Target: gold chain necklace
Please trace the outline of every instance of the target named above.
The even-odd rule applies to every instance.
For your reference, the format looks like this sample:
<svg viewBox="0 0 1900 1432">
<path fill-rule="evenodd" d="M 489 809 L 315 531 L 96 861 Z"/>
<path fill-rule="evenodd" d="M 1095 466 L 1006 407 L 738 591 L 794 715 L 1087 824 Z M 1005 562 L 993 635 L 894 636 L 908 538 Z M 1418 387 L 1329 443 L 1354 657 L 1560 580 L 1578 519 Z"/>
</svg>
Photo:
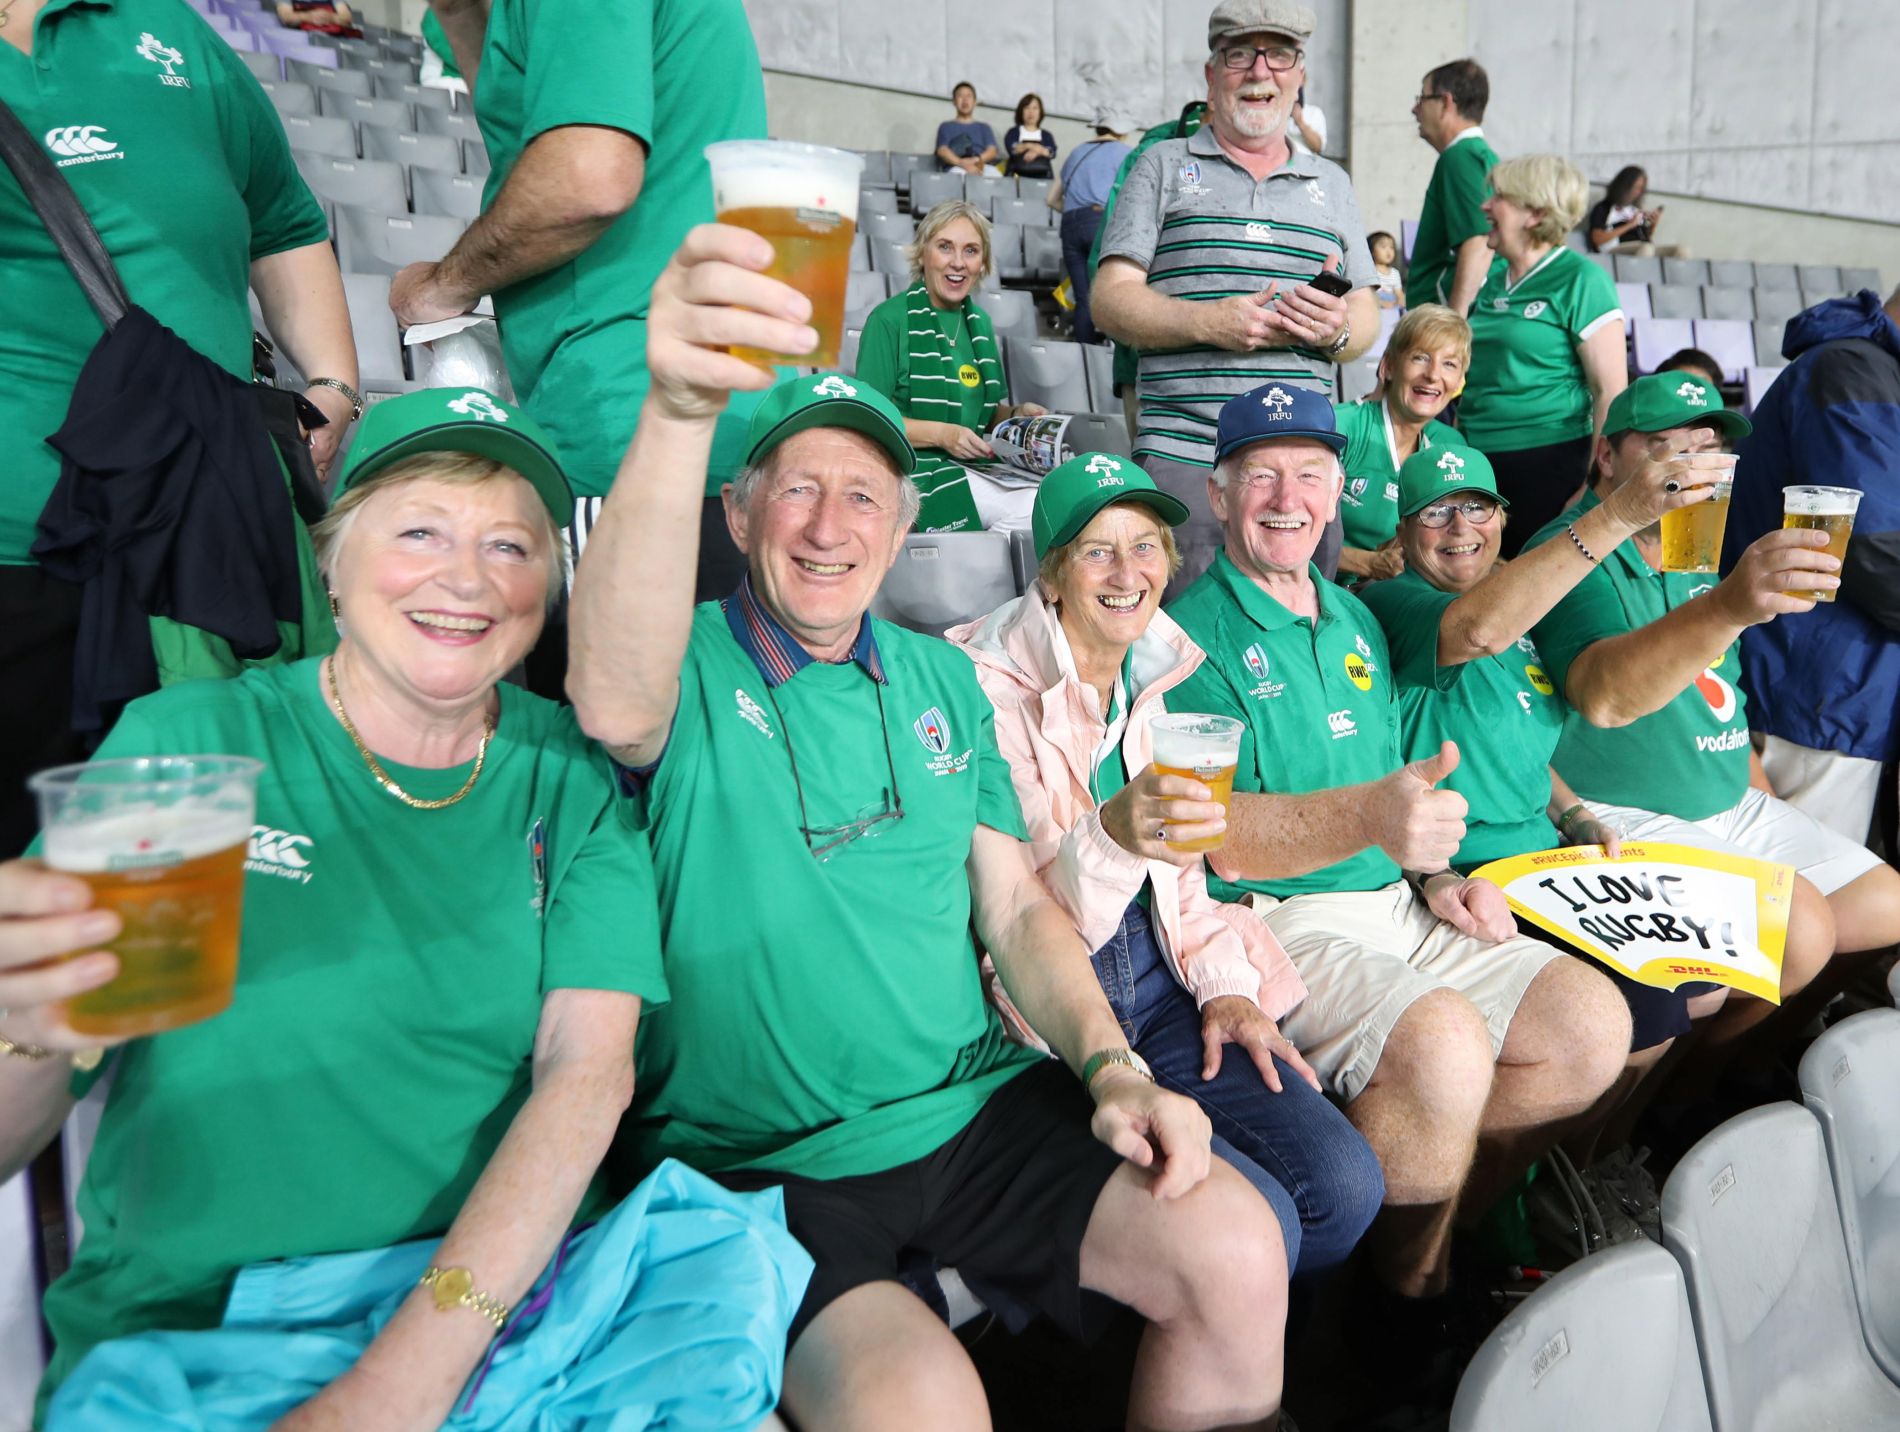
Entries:
<svg viewBox="0 0 1900 1432">
<path fill-rule="evenodd" d="M 494 720 L 484 713 L 484 731 L 472 771 L 461 788 L 447 797 L 431 800 L 424 800 L 411 796 L 398 785 L 363 741 L 342 705 L 335 670 L 335 659 L 333 655 L 327 662 L 328 685 L 334 708 L 342 726 L 376 779 L 387 792 L 411 808 L 422 810 L 435 810 L 452 806 L 464 799 L 474 787 L 482 772 L 488 747 L 495 730 Z"/>
</svg>

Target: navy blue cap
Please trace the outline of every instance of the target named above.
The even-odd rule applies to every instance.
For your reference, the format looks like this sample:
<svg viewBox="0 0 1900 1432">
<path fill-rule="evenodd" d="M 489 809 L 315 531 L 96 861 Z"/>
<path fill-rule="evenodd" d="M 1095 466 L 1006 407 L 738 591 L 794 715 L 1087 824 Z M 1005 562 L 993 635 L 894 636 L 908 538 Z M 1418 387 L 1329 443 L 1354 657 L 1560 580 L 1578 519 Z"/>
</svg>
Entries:
<svg viewBox="0 0 1900 1432">
<path fill-rule="evenodd" d="M 1226 401 L 1219 414 L 1215 457 L 1217 462 L 1237 449 L 1263 440 L 1283 438 L 1309 439 L 1326 444 L 1336 453 L 1343 453 L 1347 440 L 1337 430 L 1332 403 L 1318 392 L 1276 380 Z"/>
</svg>

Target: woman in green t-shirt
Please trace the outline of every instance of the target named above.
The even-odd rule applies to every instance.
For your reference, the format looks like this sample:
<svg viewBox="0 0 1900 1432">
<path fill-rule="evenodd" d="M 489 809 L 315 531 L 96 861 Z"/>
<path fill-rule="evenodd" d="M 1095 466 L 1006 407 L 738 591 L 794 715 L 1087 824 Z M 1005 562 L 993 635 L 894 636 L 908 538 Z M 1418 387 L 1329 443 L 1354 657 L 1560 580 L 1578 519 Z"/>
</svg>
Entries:
<svg viewBox="0 0 1900 1432">
<path fill-rule="evenodd" d="M 405 1296 L 353 1365 L 280 1425 L 438 1426 L 575 1221 L 603 1210 L 594 1176 L 632 1093 L 634 1032 L 644 1005 L 666 1000 L 650 859 L 605 758 L 566 709 L 501 682 L 534 644 L 564 581 L 561 529 L 573 505 L 555 454 L 528 415 L 483 392 L 439 388 L 389 400 L 365 417 L 334 507 L 313 534 L 343 636 L 333 656 L 224 680 L 181 684 L 131 704 L 100 758 L 214 751 L 265 762 L 247 855 L 240 965 L 232 1003 L 215 1017 L 111 1050 L 116 1072 L 78 1199 L 86 1235 L 44 1304 L 58 1347 L 41 1395 L 49 1398 L 92 1347 L 132 1334 L 217 1327 L 238 1272 L 251 1264 L 439 1238 L 434 1277 Z M 48 1142 L 73 1104 L 68 1053 L 103 1042 L 74 1033 L 59 1001 L 113 980 L 118 921 L 77 881 L 19 861 L 0 867 L 0 1163 L 10 1174 Z M 89 952 L 35 972 L 25 962 L 67 952 Z"/>
<path fill-rule="evenodd" d="M 989 317 L 972 296 L 993 265 L 989 221 L 973 204 L 959 200 L 938 204 L 925 216 L 909 249 L 913 285 L 874 308 L 864 323 L 855 374 L 889 397 L 905 418 L 906 435 L 918 454 L 913 477 L 924 498 L 915 529 L 921 532 L 970 530 L 998 526 L 1026 527 L 1035 488 L 1006 489 L 962 465 L 994 457 L 986 434 L 994 424 L 1012 416 L 1036 416 L 1047 410 L 1034 403 L 1010 404 L 1000 347 Z"/>
<path fill-rule="evenodd" d="M 1516 557 L 1520 544 L 1565 508 L 1584 483 L 1592 443 L 1611 399 L 1627 385 L 1624 322 L 1614 283 L 1606 272 L 1562 242 L 1587 203 L 1588 183 L 1578 170 L 1553 154 L 1508 159 L 1491 169 L 1492 196 L 1483 207 L 1493 226 L 1488 243 L 1504 262 L 1494 264 L 1471 307 L 1472 348 L 1470 379 L 1459 406 L 1458 426 L 1466 441 L 1490 457 L 1501 494 L 1512 504 L 1514 520 L 1502 548 L 1505 559 Z"/>
</svg>

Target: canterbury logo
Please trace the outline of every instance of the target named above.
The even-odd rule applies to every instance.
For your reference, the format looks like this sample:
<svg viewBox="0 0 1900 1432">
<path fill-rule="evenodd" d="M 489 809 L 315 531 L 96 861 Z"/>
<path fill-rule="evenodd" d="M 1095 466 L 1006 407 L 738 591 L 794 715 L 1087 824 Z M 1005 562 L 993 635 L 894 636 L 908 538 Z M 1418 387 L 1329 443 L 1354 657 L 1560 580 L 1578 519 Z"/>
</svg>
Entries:
<svg viewBox="0 0 1900 1432">
<path fill-rule="evenodd" d="M 472 391 L 446 404 L 450 409 L 481 421 L 491 420 L 503 424 L 508 423 L 508 414 L 485 393 L 478 391 Z"/>
<path fill-rule="evenodd" d="M 257 826 L 253 830 L 249 843 L 248 858 L 300 870 L 308 867 L 309 860 L 302 852 L 310 848 L 313 843 L 310 837 Z"/>
<path fill-rule="evenodd" d="M 1356 734 L 1356 724 L 1348 708 L 1328 713 L 1327 722 L 1334 739 Z"/>
<path fill-rule="evenodd" d="M 102 155 L 119 150 L 117 144 L 104 136 L 104 127 L 96 125 L 69 125 L 48 130 L 44 136 L 45 145 L 55 154 L 69 158 L 78 158 Z"/>
</svg>

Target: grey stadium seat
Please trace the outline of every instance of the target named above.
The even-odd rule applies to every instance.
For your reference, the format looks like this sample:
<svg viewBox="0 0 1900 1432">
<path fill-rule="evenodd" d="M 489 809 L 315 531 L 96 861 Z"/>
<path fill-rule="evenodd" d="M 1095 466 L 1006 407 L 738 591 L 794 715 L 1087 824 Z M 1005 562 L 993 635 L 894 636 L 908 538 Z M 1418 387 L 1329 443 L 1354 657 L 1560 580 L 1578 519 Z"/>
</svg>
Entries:
<svg viewBox="0 0 1900 1432">
<path fill-rule="evenodd" d="M 841 336 L 838 371 L 848 374 L 855 374 L 857 357 L 861 343 L 862 331 L 861 326 L 852 326 L 848 320 Z"/>
<path fill-rule="evenodd" d="M 322 114 L 346 119 L 356 124 L 370 124 L 392 129 L 407 130 L 413 127 L 411 107 L 395 100 L 343 95 L 330 91 L 319 91 L 319 109 Z"/>
<path fill-rule="evenodd" d="M 858 221 L 858 228 L 860 232 L 874 239 L 908 243 L 914 238 L 915 223 L 909 216 L 892 213 L 866 213 L 861 210 Z"/>
<path fill-rule="evenodd" d="M 1714 358 L 1720 366 L 1725 382 L 1737 383 L 1742 381 L 1744 372 L 1754 361 L 1752 325 L 1746 321 L 1710 318 L 1693 321 L 1694 344 Z"/>
<path fill-rule="evenodd" d="M 1662 1194 L 1663 1240 L 1684 1268 L 1714 1424 L 1724 1432 L 1807 1432 L 1829 1427 L 1865 1429 L 1900 1427 L 1900 1390 L 1882 1374 L 1860 1331 L 1841 1223 L 1819 1123 L 1805 1108 L 1781 1102 L 1754 1109 L 1727 1122 L 1695 1146 L 1672 1171 Z"/>
<path fill-rule="evenodd" d="M 1786 369 L 1779 365 L 1751 365 L 1745 371 L 1743 377 L 1743 407 L 1745 415 L 1752 415 L 1771 386 Z"/>
<path fill-rule="evenodd" d="M 287 79 L 311 84 L 318 89 L 362 97 L 369 97 L 371 93 L 370 76 L 358 71 L 324 67 L 305 60 L 285 59 L 285 73 Z"/>
<path fill-rule="evenodd" d="M 1012 177 L 987 173 L 965 177 L 964 184 L 964 197 L 974 204 L 987 215 L 992 213 L 993 206 L 1000 200 L 1016 198 L 1017 193 L 1016 180 Z"/>
<path fill-rule="evenodd" d="M 1024 230 L 1024 260 L 1033 282 L 1054 284 L 1060 280 L 1063 267 L 1063 257 L 1060 236 L 1055 229 L 1029 227 Z"/>
<path fill-rule="evenodd" d="M 1797 285 L 1805 291 L 1811 290 L 1831 294 L 1837 294 L 1843 291 L 1841 269 L 1836 265 L 1802 264 L 1797 267 Z"/>
<path fill-rule="evenodd" d="M 1123 411 L 1122 403 L 1114 391 L 1113 366 L 1113 350 L 1107 343 L 1082 344 L 1091 411 L 1096 413 L 1120 415 Z"/>
<path fill-rule="evenodd" d="M 282 80 L 282 63 L 280 58 L 274 54 L 265 52 L 241 52 L 236 52 L 238 60 L 261 82 Z"/>
<path fill-rule="evenodd" d="M 1900 1284 L 1893 1272 L 1900 1264 L 1900 1105 L 1893 1096 L 1900 1087 L 1900 1010 L 1873 1009 L 1851 1016 L 1830 1028 L 1808 1048 L 1799 1065 L 1804 1102 L 1820 1123 L 1828 1152 L 1862 1327 L 1872 1354 L 1890 1379 L 1900 1383 Z"/>
<path fill-rule="evenodd" d="M 1132 447 L 1124 418 L 1119 414 L 1081 413 L 1075 415 L 1065 437 L 1071 450 L 1078 453 L 1092 451 L 1104 452 L 1124 457 L 1132 457 Z"/>
<path fill-rule="evenodd" d="M 463 170 L 471 176 L 485 177 L 491 172 L 491 165 L 483 142 L 478 138 L 463 140 Z"/>
<path fill-rule="evenodd" d="M 1754 286 L 1754 264 L 1744 260 L 1711 260 L 1710 265 L 1710 282 L 1718 286 L 1734 288 L 1749 288 Z"/>
<path fill-rule="evenodd" d="M 998 199 L 993 216 L 996 221 L 1013 223 L 1026 227 L 1046 227 L 1044 215 L 1048 212 L 1041 200 L 1018 198 Z"/>
<path fill-rule="evenodd" d="M 1681 1270 L 1667 1253 L 1645 1240 L 1610 1248 L 1568 1268 L 1512 1311 L 1482 1344 L 1463 1373 L 1451 1411 L 1450 1432 L 1605 1432 L 1609 1429 L 1655 1429 L 1659 1432 L 1711 1432 L 1711 1419 Z"/>
<path fill-rule="evenodd" d="M 361 386 L 365 392 L 404 392 L 408 383 L 403 357 L 400 334 L 388 301 L 390 281 L 387 276 L 345 272 L 343 279 L 357 353 Z"/>
<path fill-rule="evenodd" d="M 1650 287 L 1651 313 L 1655 319 L 1695 319 L 1703 316 L 1701 290 L 1697 288 L 1652 283 Z"/>
<path fill-rule="evenodd" d="M 872 614 L 915 631 L 938 637 L 951 626 L 984 616 L 1019 593 L 1007 532 L 966 532 L 910 534 L 872 603 Z"/>
<path fill-rule="evenodd" d="M 1586 250 L 1585 257 L 1591 262 L 1615 279 L 1614 255 L 1606 253 L 1591 253 Z"/>
<path fill-rule="evenodd" d="M 861 188 L 859 195 L 859 215 L 861 224 L 865 216 L 875 213 L 897 216 L 899 211 L 897 199 L 894 190 L 886 188 Z"/>
<path fill-rule="evenodd" d="M 1755 316 L 1753 290 L 1744 288 L 1722 287 L 1710 284 L 1702 287 L 1701 293 L 1704 316 L 1710 319 L 1752 320 Z"/>
<path fill-rule="evenodd" d="M 909 190 L 912 171 L 936 172 L 937 162 L 934 154 L 892 151 L 890 155 L 891 176 L 895 185 L 899 190 Z"/>
<path fill-rule="evenodd" d="M 408 198 L 400 165 L 381 160 L 349 159 L 299 154 L 294 156 L 299 171 L 318 198 L 328 203 L 399 215 L 408 209 Z"/>
<path fill-rule="evenodd" d="M 861 328 L 870 311 L 890 296 L 889 278 L 886 274 L 873 272 L 853 272 L 848 275 L 844 321 L 847 328 Z"/>
<path fill-rule="evenodd" d="M 985 295 L 980 304 L 990 318 L 997 335 L 1002 338 L 1034 339 L 1037 335 L 1036 306 L 1031 295 L 1023 290 L 1005 290 Z"/>
<path fill-rule="evenodd" d="M 1656 257 L 1614 253 L 1612 257 L 1617 282 L 1642 282 L 1657 284 L 1663 282 L 1662 261 Z"/>
<path fill-rule="evenodd" d="M 260 87 L 265 91 L 278 115 L 314 116 L 317 112 L 317 94 L 312 86 L 301 82 L 277 80 L 260 82 Z"/>
<path fill-rule="evenodd" d="M 860 176 L 860 186 L 883 187 L 892 184 L 891 167 L 891 157 L 888 151 L 858 151 L 864 163 Z"/>
<path fill-rule="evenodd" d="M 472 114 L 458 113 L 436 108 L 419 107 L 415 114 L 417 131 L 426 134 L 441 134 L 464 140 L 482 142 L 482 137 Z"/>
<path fill-rule="evenodd" d="M 1652 318 L 1633 320 L 1630 325 L 1632 362 L 1636 373 L 1647 374 L 1656 371 L 1660 364 L 1682 348 L 1693 346 L 1693 320 L 1685 318 L 1677 319 Z"/>
<path fill-rule="evenodd" d="M 376 93 L 381 96 L 398 100 L 419 109 L 425 108 L 446 112 L 455 109 L 455 97 L 453 92 L 434 86 L 424 86 L 417 83 L 403 82 L 395 77 L 376 79 Z"/>
<path fill-rule="evenodd" d="M 1050 179 L 1043 179 L 1019 177 L 1017 181 L 1017 192 L 1020 197 L 1047 209 L 1046 197 L 1052 186 L 1054 181 Z"/>
<path fill-rule="evenodd" d="M 1798 289 L 1798 278 L 1796 268 L 1793 264 L 1755 262 L 1754 267 L 1754 283 L 1757 288 Z"/>
<path fill-rule="evenodd" d="M 864 233 L 854 233 L 852 238 L 847 271 L 854 272 L 868 272 L 871 268 L 871 258 L 870 239 Z"/>
<path fill-rule="evenodd" d="M 1663 281 L 1667 284 L 1700 286 L 1711 282 L 1710 266 L 1707 260 L 1664 257 L 1662 261 Z"/>
<path fill-rule="evenodd" d="M 1011 403 L 1036 402 L 1056 413 L 1084 413 L 1090 411 L 1086 375 L 1080 344 L 1066 342 L 1007 338 L 1002 342 Z"/>
<path fill-rule="evenodd" d="M 872 271 L 891 275 L 894 281 L 907 285 L 910 281 L 910 262 L 907 252 L 907 246 L 890 240 L 869 240 Z"/>
<path fill-rule="evenodd" d="M 406 167 L 420 167 L 459 175 L 461 167 L 461 147 L 458 141 L 445 136 L 421 135 L 406 131 L 365 124 L 359 133 L 364 157 L 399 163 Z"/>
<path fill-rule="evenodd" d="M 369 74 L 373 81 L 386 80 L 399 84 L 416 82 L 419 67 L 405 60 L 390 58 L 377 58 L 354 60 L 345 55 L 342 64 Z"/>
<path fill-rule="evenodd" d="M 480 215 L 485 180 L 425 167 L 415 167 L 410 172 L 412 208 L 419 215 L 447 216 L 469 224 Z"/>
<path fill-rule="evenodd" d="M 281 120 L 291 149 L 295 152 L 350 158 L 358 157 L 356 133 L 353 125 L 347 120 L 328 117 L 282 116 Z"/>
<path fill-rule="evenodd" d="M 1824 301 L 1842 296 L 1845 291 L 1838 282 L 1830 284 L 1818 278 L 1812 282 L 1804 280 L 1800 288 L 1800 295 L 1804 308 L 1810 308 Z"/>
<path fill-rule="evenodd" d="M 1782 347 L 1785 324 L 1783 320 L 1758 317 L 1752 326 L 1754 339 L 1756 363 L 1766 366 L 1783 364 Z"/>
<path fill-rule="evenodd" d="M 1023 262 L 1023 228 L 1015 223 L 998 222 L 991 226 L 991 254 L 995 271 L 1000 277 L 1012 281 L 1020 281 L 1027 277 Z"/>
<path fill-rule="evenodd" d="M 1756 319 L 1771 319 L 1777 321 L 1786 321 L 1802 311 L 1804 305 L 1798 288 L 1758 287 L 1753 290 Z"/>
<path fill-rule="evenodd" d="M 912 173 L 910 192 L 910 210 L 920 218 L 938 203 L 964 198 L 964 173 L 960 171 L 929 171 L 920 169 Z"/>
<path fill-rule="evenodd" d="M 1883 298 L 1887 296 L 1882 284 L 1880 272 L 1877 268 L 1865 267 L 1842 267 L 1842 281 L 1844 290 L 1851 293 L 1866 289 L 1870 289 Z"/>
<path fill-rule="evenodd" d="M 1635 319 L 1652 317 L 1649 284 L 1617 282 L 1615 286 L 1618 294 L 1619 305 L 1627 322 Z"/>
<path fill-rule="evenodd" d="M 438 216 L 376 213 L 342 206 L 337 209 L 336 226 L 340 266 L 345 272 L 392 275 L 411 262 L 440 260 L 460 237 L 466 226 L 461 220 Z"/>
</svg>

